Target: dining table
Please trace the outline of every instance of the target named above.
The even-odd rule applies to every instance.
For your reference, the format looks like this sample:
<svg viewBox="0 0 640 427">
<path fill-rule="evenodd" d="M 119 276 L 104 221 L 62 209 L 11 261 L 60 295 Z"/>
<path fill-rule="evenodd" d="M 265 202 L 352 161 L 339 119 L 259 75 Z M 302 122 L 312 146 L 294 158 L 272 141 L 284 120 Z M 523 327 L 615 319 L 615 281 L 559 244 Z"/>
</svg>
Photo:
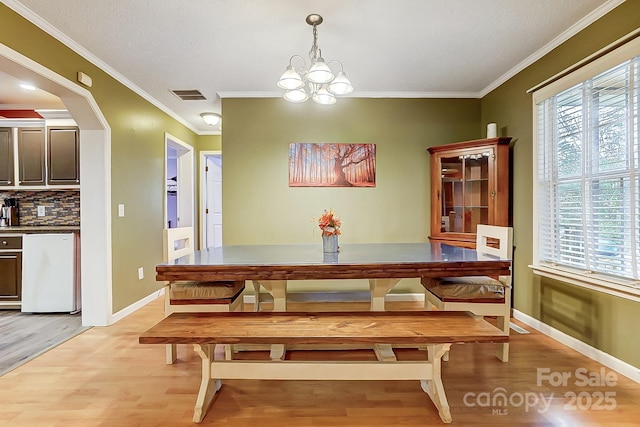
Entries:
<svg viewBox="0 0 640 427">
<path fill-rule="evenodd" d="M 323 252 L 322 244 L 269 244 L 225 245 L 203 249 L 156 266 L 156 280 L 161 281 L 176 281 L 183 280 L 221 282 L 242 280 L 252 283 L 256 292 L 256 307 L 260 306 L 259 290 L 261 286 L 273 297 L 273 311 L 286 311 L 288 281 L 315 280 L 366 279 L 369 283 L 372 311 L 384 311 L 385 297 L 398 283 L 401 279 L 416 278 L 475 276 L 497 276 L 510 274 L 511 260 L 478 253 L 474 250 L 435 242 L 403 242 L 399 243 L 354 243 L 340 244 L 338 252 Z"/>
</svg>

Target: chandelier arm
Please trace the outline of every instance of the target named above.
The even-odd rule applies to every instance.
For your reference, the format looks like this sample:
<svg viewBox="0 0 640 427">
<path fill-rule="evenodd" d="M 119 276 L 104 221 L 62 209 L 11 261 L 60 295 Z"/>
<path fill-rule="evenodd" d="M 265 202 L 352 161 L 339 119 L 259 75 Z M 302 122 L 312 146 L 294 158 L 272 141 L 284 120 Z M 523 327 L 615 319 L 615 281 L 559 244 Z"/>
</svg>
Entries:
<svg viewBox="0 0 640 427">
<path fill-rule="evenodd" d="M 344 72 L 344 68 L 342 63 L 338 60 L 331 60 L 325 63 L 329 66 L 333 63 L 335 63 L 339 64 L 340 68 L 340 71 Z"/>
<path fill-rule="evenodd" d="M 293 67 L 293 62 L 294 58 L 296 58 L 300 59 L 301 62 L 302 60 L 302 67 L 299 67 L 298 69 L 299 73 L 301 71 L 305 71 L 306 73 L 307 65 L 305 59 L 300 55 L 296 55 L 298 54 L 291 56 L 289 61 L 289 65 Z"/>
</svg>

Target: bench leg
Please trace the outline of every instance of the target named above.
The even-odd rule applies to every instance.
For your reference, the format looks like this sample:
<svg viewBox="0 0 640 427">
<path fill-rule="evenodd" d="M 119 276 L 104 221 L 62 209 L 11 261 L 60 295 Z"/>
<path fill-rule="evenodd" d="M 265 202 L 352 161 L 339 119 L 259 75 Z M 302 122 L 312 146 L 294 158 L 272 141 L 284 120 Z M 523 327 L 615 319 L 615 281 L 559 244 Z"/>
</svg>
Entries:
<svg viewBox="0 0 640 427">
<path fill-rule="evenodd" d="M 166 347 L 166 364 L 173 364 L 177 359 L 177 348 L 176 344 L 167 344 Z"/>
<path fill-rule="evenodd" d="M 193 422 L 198 423 L 202 422 L 212 402 L 216 392 L 221 388 L 221 380 L 211 378 L 211 364 L 214 357 L 214 345 L 204 345 L 194 344 L 194 351 L 199 354 L 202 360 L 201 377 L 201 383 L 194 410 Z"/>
<path fill-rule="evenodd" d="M 509 343 L 500 343 L 496 345 L 496 356 L 503 362 L 508 362 L 509 356 Z M 509 318 L 502 316 L 498 316 L 496 325 L 500 329 L 507 334 L 509 334 L 510 328 L 509 324 L 510 322 Z"/>
<path fill-rule="evenodd" d="M 429 396 L 438 410 L 440 417 L 444 423 L 451 423 L 452 419 L 449 406 L 444 389 L 441 376 L 441 359 L 443 355 L 449 351 L 451 344 L 427 344 L 428 356 L 428 360 L 431 365 L 432 374 L 430 380 L 421 380 L 421 387 Z"/>
</svg>

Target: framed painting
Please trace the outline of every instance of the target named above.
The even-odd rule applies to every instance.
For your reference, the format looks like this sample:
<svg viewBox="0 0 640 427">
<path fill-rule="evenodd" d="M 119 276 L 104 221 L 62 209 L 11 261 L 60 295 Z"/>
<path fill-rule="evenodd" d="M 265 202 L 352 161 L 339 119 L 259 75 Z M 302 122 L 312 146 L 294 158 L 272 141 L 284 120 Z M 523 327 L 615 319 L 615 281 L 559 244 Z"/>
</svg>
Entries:
<svg viewBox="0 0 640 427">
<path fill-rule="evenodd" d="M 291 143 L 289 149 L 289 187 L 375 187 L 376 165 L 375 161 L 376 149 L 375 144 L 323 143 Z"/>
</svg>

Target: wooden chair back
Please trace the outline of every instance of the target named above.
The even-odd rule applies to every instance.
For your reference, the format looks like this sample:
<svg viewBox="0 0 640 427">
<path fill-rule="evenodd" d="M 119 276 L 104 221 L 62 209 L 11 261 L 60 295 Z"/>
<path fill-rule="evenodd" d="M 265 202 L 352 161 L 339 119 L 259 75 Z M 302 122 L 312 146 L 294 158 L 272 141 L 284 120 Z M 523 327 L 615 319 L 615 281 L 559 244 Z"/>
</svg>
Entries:
<svg viewBox="0 0 640 427">
<path fill-rule="evenodd" d="M 512 259 L 513 249 L 513 228 L 511 227 L 478 224 L 476 232 L 476 248 L 479 260 L 486 256 L 497 257 L 504 259 Z M 509 287 L 511 282 L 510 277 L 501 276 L 499 280 Z"/>
<path fill-rule="evenodd" d="M 477 226 L 476 237 L 476 251 L 481 255 L 487 254 L 504 259 L 512 259 L 513 241 L 513 231 L 512 227 L 485 225 L 479 224 Z"/>
<path fill-rule="evenodd" d="M 194 232 L 193 227 L 181 227 L 179 228 L 171 228 L 165 229 L 163 238 L 164 248 L 165 262 L 169 262 L 186 255 L 194 253 Z"/>
</svg>

